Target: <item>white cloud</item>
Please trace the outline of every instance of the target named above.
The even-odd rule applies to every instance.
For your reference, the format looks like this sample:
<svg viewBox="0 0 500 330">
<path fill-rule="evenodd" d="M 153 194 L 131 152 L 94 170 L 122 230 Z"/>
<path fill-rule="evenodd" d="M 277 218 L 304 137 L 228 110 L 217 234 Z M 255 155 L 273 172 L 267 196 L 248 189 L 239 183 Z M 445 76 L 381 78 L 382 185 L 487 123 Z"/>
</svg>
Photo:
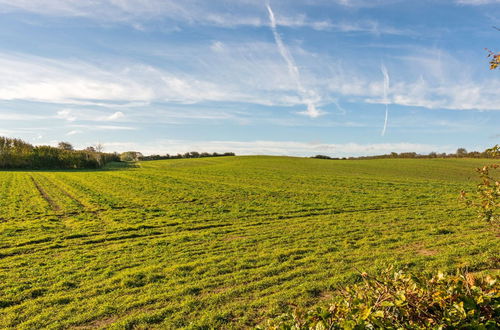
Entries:
<svg viewBox="0 0 500 330">
<path fill-rule="evenodd" d="M 220 41 L 214 41 L 210 47 L 212 51 L 219 53 L 224 51 L 225 49 L 224 43 L 223 43 Z"/>
<path fill-rule="evenodd" d="M 115 121 L 124 117 L 125 117 L 124 113 L 120 111 L 118 111 L 105 118 L 105 119 L 111 121 Z"/>
<path fill-rule="evenodd" d="M 115 112 L 111 114 L 107 112 L 98 110 L 90 109 L 67 109 L 58 110 L 54 118 L 65 120 L 69 122 L 83 121 L 100 122 L 116 122 L 125 117 L 124 113 L 120 111 Z"/>
<path fill-rule="evenodd" d="M 500 110 L 500 95 L 493 86 L 500 86 L 500 79 L 495 76 L 478 75 L 471 65 L 442 50 L 414 48 L 408 56 L 393 57 L 390 61 L 385 61 L 391 72 L 391 92 L 388 98 L 382 97 L 384 93 L 384 83 L 368 73 L 341 68 L 336 76 L 328 80 L 328 88 L 331 93 L 337 93 L 344 96 L 352 96 L 363 100 L 368 103 L 389 104 L 436 109 L 465 110 Z"/>
<path fill-rule="evenodd" d="M 106 125 L 90 125 L 76 124 L 74 125 L 70 125 L 69 127 L 75 128 L 79 128 L 91 130 L 100 130 L 119 131 L 124 131 L 137 130 L 137 128 L 136 127 L 126 126 Z"/>
<path fill-rule="evenodd" d="M 151 99 L 153 92 L 123 74 L 115 74 L 100 69 L 87 63 L 76 61 L 59 61 L 35 57 L 29 57 L 20 55 L 14 56 L 0 54 L 0 74 L 3 78 L 0 82 L 0 100 L 13 100 L 17 99 L 64 103 L 79 100 L 91 99 L 100 100 L 125 100 L 134 101 Z"/>
<path fill-rule="evenodd" d="M 308 52 L 295 43 L 290 49 L 294 55 L 293 62 L 283 62 L 283 56 L 273 43 L 259 42 L 216 42 L 177 48 L 174 55 L 159 47 L 155 54 L 160 60 L 164 57 L 177 65 L 177 70 L 112 59 L 102 60 L 100 66 L 76 60 L 55 60 L 18 54 L 0 54 L 0 100 L 24 100 L 66 104 L 57 114 L 56 118 L 72 121 L 80 120 L 95 121 L 129 121 L 153 103 L 173 104 L 191 104 L 207 102 L 240 103 L 290 107 L 289 112 L 301 112 L 305 103 L 309 110 L 304 112 L 309 115 L 319 108 L 333 105 L 345 100 L 372 103 L 384 103 L 383 92 L 384 85 L 377 70 L 379 65 L 369 61 L 358 68 L 355 62 L 346 60 L 342 63 L 327 55 Z M 441 51 L 417 50 L 409 50 L 410 56 L 386 59 L 385 63 L 391 72 L 391 93 L 388 99 L 390 104 L 423 107 L 434 109 L 481 110 L 500 110 L 500 96 L 492 86 L 499 86 L 500 79 L 495 76 L 477 78 L 469 64 Z M 297 82 L 289 76 L 299 66 L 300 72 L 301 93 L 297 94 Z M 216 111 L 214 117 L 236 119 L 234 115 L 227 112 Z M 185 110 L 178 108 L 177 118 L 182 118 Z M 208 109 L 201 117 L 213 117 L 207 113 L 215 109 Z M 90 107 L 99 107 L 102 111 L 91 111 Z M 192 110 L 188 116 L 198 117 Z M 199 54 L 193 62 L 192 53 Z M 175 118 L 173 109 L 169 118 Z"/>
<path fill-rule="evenodd" d="M 30 114 L 26 113 L 16 113 L 13 111 L 14 113 L 0 113 L 0 121 L 31 121 L 44 119 L 48 119 L 49 117 L 47 116 Z"/>
<path fill-rule="evenodd" d="M 0 74 L 3 78 L 0 82 L 0 100 L 28 100 L 58 103 L 79 103 L 90 100 L 97 101 L 130 102 L 138 102 L 163 101 L 181 103 L 192 103 L 203 101 L 227 100 L 233 97 L 243 97 L 233 91 L 229 91 L 221 86 L 182 74 L 175 75 L 166 71 L 146 65 L 134 63 L 122 63 L 126 67 L 106 63 L 107 70 L 82 61 L 59 61 L 36 57 L 20 56 L 10 56 L 0 54 Z"/>
<path fill-rule="evenodd" d="M 65 134 L 68 136 L 76 135 L 82 133 L 82 131 L 80 130 L 71 130 L 73 131 L 69 131 L 69 132 Z"/>
<path fill-rule="evenodd" d="M 474 6 L 480 5 L 495 4 L 500 3 L 500 0 L 456 0 L 456 3 L 466 5 L 476 5 Z"/>
<path fill-rule="evenodd" d="M 63 110 L 58 111 L 56 115 L 56 118 L 63 119 L 71 122 L 77 120 L 78 118 L 74 115 L 73 115 L 71 110 L 67 109 L 63 109 Z"/>
</svg>

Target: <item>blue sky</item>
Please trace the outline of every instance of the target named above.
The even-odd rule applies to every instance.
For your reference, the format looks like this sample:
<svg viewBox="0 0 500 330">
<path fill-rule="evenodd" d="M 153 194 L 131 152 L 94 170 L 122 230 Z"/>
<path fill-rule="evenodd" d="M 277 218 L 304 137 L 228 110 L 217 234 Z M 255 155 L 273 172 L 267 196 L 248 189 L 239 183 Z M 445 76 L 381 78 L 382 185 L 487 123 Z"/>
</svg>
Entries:
<svg viewBox="0 0 500 330">
<path fill-rule="evenodd" d="M 0 0 L 0 135 L 21 138 L 35 144 L 55 144 L 59 141 L 71 141 L 78 149 L 101 142 L 107 151 L 139 150 L 146 154 L 198 151 L 309 156 L 317 154 L 336 156 L 379 154 L 393 152 L 451 152 L 462 146 L 470 150 L 481 150 L 500 142 L 500 71 L 489 71 L 486 47 L 500 52 L 500 32 L 492 27 L 500 25 L 500 0 L 437 0 L 433 1 L 363 0 L 134 0 Z"/>
</svg>

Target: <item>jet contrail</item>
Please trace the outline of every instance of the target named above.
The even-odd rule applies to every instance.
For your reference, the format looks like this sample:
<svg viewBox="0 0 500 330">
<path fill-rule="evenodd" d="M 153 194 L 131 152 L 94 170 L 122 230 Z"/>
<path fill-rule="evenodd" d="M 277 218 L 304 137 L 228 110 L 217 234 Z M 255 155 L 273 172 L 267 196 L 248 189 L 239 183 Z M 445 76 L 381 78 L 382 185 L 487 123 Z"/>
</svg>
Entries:
<svg viewBox="0 0 500 330">
<path fill-rule="evenodd" d="M 387 127 L 389 110 L 389 101 L 387 96 L 389 87 L 390 80 L 389 76 L 388 71 L 384 64 L 381 64 L 381 71 L 384 77 L 383 91 L 383 95 L 384 97 L 383 101 L 385 105 L 385 119 L 383 129 L 381 133 L 382 136 L 385 136 L 386 131 Z"/>
<path fill-rule="evenodd" d="M 272 9 L 269 3 L 266 5 L 269 14 L 269 18 L 271 23 L 271 29 L 273 33 L 274 38 L 279 51 L 282 57 L 285 61 L 287 65 L 289 73 L 291 77 L 297 86 L 297 90 L 300 96 L 307 107 L 307 110 L 299 113 L 315 118 L 323 114 L 316 107 L 315 102 L 311 99 L 317 99 L 317 94 L 313 91 L 307 90 L 303 87 L 300 76 L 300 72 L 297 66 L 293 57 L 284 43 L 282 39 L 277 30 L 276 18 Z"/>
</svg>

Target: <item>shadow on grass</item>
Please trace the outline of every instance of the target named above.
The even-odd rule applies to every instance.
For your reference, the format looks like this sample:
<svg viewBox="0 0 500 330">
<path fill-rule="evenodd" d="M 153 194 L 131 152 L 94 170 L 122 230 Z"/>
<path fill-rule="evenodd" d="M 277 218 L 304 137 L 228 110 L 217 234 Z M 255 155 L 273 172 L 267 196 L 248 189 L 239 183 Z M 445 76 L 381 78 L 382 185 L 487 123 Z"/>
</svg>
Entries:
<svg viewBox="0 0 500 330">
<path fill-rule="evenodd" d="M 139 168 L 140 166 L 135 162 L 111 162 L 100 168 L 73 169 L 31 169 L 27 168 L 23 169 L 24 168 L 12 169 L 0 169 L 0 172 L 99 172 L 114 171 L 118 171 L 128 169 Z"/>
</svg>

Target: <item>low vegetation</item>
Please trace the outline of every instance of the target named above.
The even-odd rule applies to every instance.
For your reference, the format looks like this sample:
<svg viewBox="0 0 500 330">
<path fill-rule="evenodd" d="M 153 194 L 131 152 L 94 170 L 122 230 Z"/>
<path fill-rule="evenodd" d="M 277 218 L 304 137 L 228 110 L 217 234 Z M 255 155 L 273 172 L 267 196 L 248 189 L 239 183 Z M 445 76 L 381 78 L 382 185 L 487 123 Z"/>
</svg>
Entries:
<svg viewBox="0 0 500 330">
<path fill-rule="evenodd" d="M 393 273 L 393 269 L 389 269 L 374 278 L 366 273 L 361 273 L 362 283 L 352 285 L 338 291 L 334 300 L 327 308 L 321 307 L 304 312 L 298 309 L 267 322 L 266 329 L 383 329 L 428 329 L 432 328 L 443 329 L 497 329 L 500 316 L 500 282 L 489 276 L 477 277 L 470 273 L 464 272 L 453 275 L 440 273 L 434 276 L 405 274 L 401 271 Z"/>
<path fill-rule="evenodd" d="M 466 267 L 475 274 L 494 274 L 499 265 L 500 244 L 497 237 L 472 210 L 458 201 L 457 194 L 460 190 L 474 191 L 477 181 L 474 169 L 495 161 L 482 159 L 391 159 L 336 161 L 282 157 L 220 157 L 140 162 L 134 167 L 111 163 L 101 170 L 43 171 L 0 171 L 0 259 L 0 328 L 89 327 L 139 328 L 216 327 L 236 328 L 256 326 L 290 311 L 293 304 L 307 310 L 327 305 L 343 287 L 359 283 L 362 278 L 356 268 L 375 275 L 392 264 L 397 269 L 405 266 L 408 272 L 452 272 L 458 267 Z"/>
</svg>

